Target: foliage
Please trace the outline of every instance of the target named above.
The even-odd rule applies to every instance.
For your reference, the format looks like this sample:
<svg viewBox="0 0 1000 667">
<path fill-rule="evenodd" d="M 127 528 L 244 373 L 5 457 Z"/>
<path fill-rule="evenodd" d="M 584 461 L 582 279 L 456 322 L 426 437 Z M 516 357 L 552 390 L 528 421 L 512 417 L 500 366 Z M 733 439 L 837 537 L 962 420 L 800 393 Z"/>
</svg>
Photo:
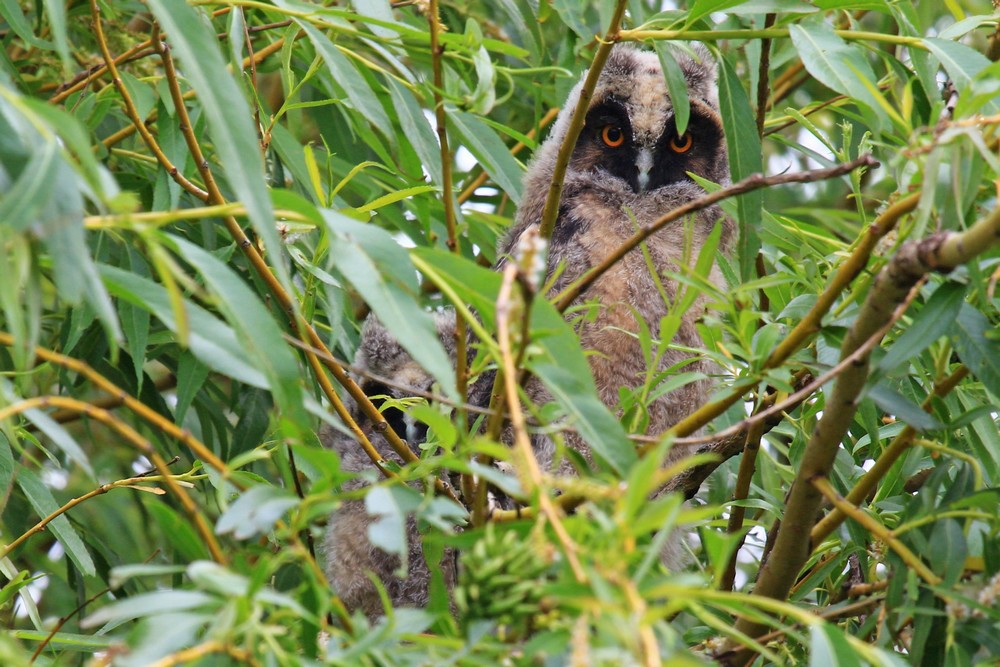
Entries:
<svg viewBox="0 0 1000 667">
<path fill-rule="evenodd" d="M 1000 31 L 988 2 L 698 0 L 661 11 L 657 1 L 629 0 L 620 33 L 611 0 L 447 2 L 368 0 L 340 3 L 160 0 L 20 3 L 0 2 L 0 275 L 0 492 L 2 511 L 0 662 L 13 665 L 340 664 L 705 664 L 759 653 L 756 664 L 996 664 L 1000 590 L 998 254 L 997 135 L 1000 113 Z M 719 58 L 721 103 L 733 178 L 845 164 L 870 151 L 880 165 L 749 192 L 722 202 L 741 230 L 735 253 L 718 259 L 728 285 L 721 291 L 706 280 L 710 256 L 673 278 L 713 302 L 701 325 L 704 350 L 719 366 L 714 401 L 664 437 L 639 444 L 645 403 L 692 377 L 655 375 L 610 412 L 597 400 L 572 329 L 543 298 L 511 326 L 526 366 L 546 382 L 556 402 L 524 408 L 554 431 L 578 427 L 607 465 L 524 497 L 527 481 L 479 465 L 479 456 L 510 457 L 464 416 L 463 391 L 437 338 L 431 311 L 453 304 L 484 341 L 471 373 L 505 361 L 496 342 L 501 277 L 486 269 L 518 203 L 524 162 L 609 30 L 617 39 L 655 42 L 670 72 L 668 43 L 706 42 Z M 349 477 L 313 433 L 343 399 L 361 322 L 374 311 L 436 380 L 433 396 L 394 403 L 430 426 L 427 446 L 368 494 L 387 549 L 402 549 L 406 511 L 425 522 L 428 559 L 454 547 L 473 568 L 461 578 L 457 619 L 440 593 L 427 610 L 397 609 L 376 625 L 346 612 L 325 581 L 318 546 L 329 511 L 360 493 L 340 487 Z M 454 532 L 456 506 L 433 489 L 401 482 L 454 477 L 473 487 L 473 472 L 526 501 L 518 517 L 461 514 L 466 528 Z M 659 473 L 666 446 L 704 426 L 710 455 Z M 662 543 L 689 532 L 690 568 L 668 573 L 658 562 Z M 636 332 L 650 360 L 658 357 L 676 323 Z M 920 265 L 887 297 L 877 274 L 898 276 L 922 239 Z M 649 494 L 670 479 L 696 496 Z M 770 571 L 754 585 L 767 533 Z M 776 405 L 771 415 L 748 424 L 744 417 Z M 678 114 L 687 107 L 674 82 Z M 439 136 L 452 150 L 442 163 Z"/>
</svg>

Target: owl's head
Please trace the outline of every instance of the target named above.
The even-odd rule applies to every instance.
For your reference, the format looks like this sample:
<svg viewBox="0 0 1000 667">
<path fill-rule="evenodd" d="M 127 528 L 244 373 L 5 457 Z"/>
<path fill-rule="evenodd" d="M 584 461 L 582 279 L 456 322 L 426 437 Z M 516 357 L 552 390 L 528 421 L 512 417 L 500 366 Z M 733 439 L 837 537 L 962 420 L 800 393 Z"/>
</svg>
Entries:
<svg viewBox="0 0 1000 667">
<path fill-rule="evenodd" d="M 690 111 L 688 127 L 683 134 L 677 132 L 673 106 L 657 54 L 623 44 L 613 49 L 593 93 L 583 128 L 572 155 L 567 174 L 567 184 L 575 177 L 592 178 L 595 188 L 642 196 L 668 187 L 682 185 L 685 192 L 694 188 L 688 172 L 718 183 L 729 183 L 729 173 L 725 141 L 718 109 L 717 70 L 709 50 L 699 44 L 694 45 L 693 55 L 676 51 L 676 59 L 687 82 Z M 533 218 L 536 195 L 543 200 L 554 164 L 582 88 L 582 81 L 570 93 L 548 138 L 537 152 L 526 179 L 525 213 Z"/>
</svg>

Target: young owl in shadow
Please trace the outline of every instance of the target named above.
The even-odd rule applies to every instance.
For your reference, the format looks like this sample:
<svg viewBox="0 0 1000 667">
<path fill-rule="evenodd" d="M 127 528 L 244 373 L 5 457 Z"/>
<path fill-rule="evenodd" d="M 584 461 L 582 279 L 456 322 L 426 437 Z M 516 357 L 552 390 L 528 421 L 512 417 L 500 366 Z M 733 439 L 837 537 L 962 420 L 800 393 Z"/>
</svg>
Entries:
<svg viewBox="0 0 1000 667">
<path fill-rule="evenodd" d="M 725 142 L 719 113 L 715 64 L 706 48 L 697 44 L 694 58 L 678 54 L 677 59 L 688 85 L 690 117 L 685 133 L 679 134 L 658 55 L 621 44 L 612 51 L 591 98 L 584 126 L 570 158 L 548 256 L 548 277 L 559 271 L 550 295 L 558 293 L 611 254 L 641 227 L 704 193 L 687 172 L 716 183 L 728 184 L 729 172 Z M 679 269 L 684 262 L 693 263 L 714 226 L 722 224 L 721 249 L 728 249 L 733 224 L 716 205 L 694 214 L 692 222 L 676 221 L 645 241 L 657 275 L 653 274 L 640 249 L 633 250 L 589 287 L 574 303 L 597 302 L 596 312 L 577 327 L 583 349 L 589 352 L 591 368 L 602 402 L 614 408 L 621 388 L 640 388 L 649 369 L 637 336 L 640 318 L 656 338 L 660 323 L 677 295 L 677 284 L 663 275 Z M 526 230 L 540 222 L 555 163 L 583 82 L 569 94 L 549 138 L 540 146 L 526 175 L 525 189 L 515 223 L 499 246 L 502 266 Z M 648 435 L 661 434 L 705 401 L 709 387 L 703 379 L 660 396 L 648 405 Z M 682 349 L 668 349 L 660 359 L 656 373 L 678 368 L 687 372 L 711 373 L 711 364 Z M 681 348 L 696 348 L 702 345 L 694 324 L 704 311 L 704 299 L 700 298 L 681 316 L 681 324 L 671 341 Z M 540 464 L 551 469 L 555 449 L 552 440 L 538 435 L 532 440 Z M 484 376 L 473 388 L 472 403 L 486 403 L 493 378 Z M 550 400 L 539 380 L 530 380 L 526 392 L 538 405 Z M 590 458 L 587 447 L 576 433 L 567 433 L 566 444 Z M 564 459 L 553 472 L 572 474 L 570 462 Z M 680 458 L 685 452 L 676 447 L 669 460 Z M 723 283 L 716 269 L 710 277 L 717 285 Z"/>
<path fill-rule="evenodd" d="M 687 172 L 716 183 L 728 183 L 729 172 L 718 102 L 715 64 L 705 47 L 695 46 L 694 56 L 676 55 L 688 86 L 691 118 L 684 134 L 677 133 L 672 104 L 657 55 L 620 44 L 613 49 L 592 96 L 584 126 L 571 157 L 547 260 L 548 276 L 558 273 L 551 294 L 557 293 L 607 257 L 641 226 L 652 222 L 678 206 L 705 194 Z M 602 402 L 613 408 L 618 404 L 620 388 L 640 388 L 649 369 L 636 335 L 641 319 L 655 336 L 677 293 L 677 285 L 663 275 L 693 262 L 715 225 L 722 225 L 721 248 L 727 248 L 733 227 L 718 207 L 710 207 L 660 230 L 645 242 L 656 274 L 652 274 L 641 250 L 634 250 L 596 281 L 575 303 L 596 302 L 596 310 L 578 326 L 582 347 L 591 353 L 589 360 Z M 412 566 L 405 580 L 394 575 L 399 560 L 382 553 L 368 542 L 367 527 L 372 521 L 361 502 L 351 502 L 333 514 L 327 536 L 328 573 L 334 588 L 349 607 L 362 609 L 371 619 L 382 613 L 379 598 L 365 571 L 369 570 L 384 582 L 394 605 L 424 605 L 427 599 L 428 574 L 412 519 L 408 528 Z M 558 153 L 580 94 L 582 80 L 569 95 L 550 134 L 529 165 L 521 204 L 514 225 L 499 245 L 500 269 L 527 229 L 539 223 Z M 709 383 L 703 379 L 657 397 L 648 406 L 648 434 L 660 434 L 705 401 Z M 366 365 L 415 373 L 415 365 L 402 348 L 385 343 L 386 330 L 365 325 L 366 335 L 379 343 L 363 340 L 359 357 Z M 679 348 L 698 348 L 701 343 L 694 324 L 705 308 L 701 297 L 681 317 L 681 324 L 672 340 Z M 567 459 L 556 460 L 554 442 L 544 434 L 532 437 L 536 456 L 544 469 L 561 475 L 575 472 Z M 669 349 L 661 357 L 656 372 L 678 367 L 685 371 L 711 372 L 709 363 L 682 349 Z M 349 459 L 345 471 L 369 467 L 356 443 L 339 434 L 333 443 L 328 433 L 324 440 Z M 485 372 L 470 390 L 469 403 L 487 406 L 494 374 Z M 539 405 L 551 400 L 539 381 L 531 378 L 525 388 L 530 398 Z M 668 567 L 681 563 L 679 537 L 662 554 Z M 566 433 L 565 443 L 590 460 L 588 448 L 577 434 Z M 429 375 L 410 376 L 411 386 L 429 386 Z M 454 579 L 453 563 L 446 566 L 448 583 Z M 380 346 L 388 358 L 374 360 Z M 684 454 L 675 448 L 671 460 Z M 714 270 L 712 281 L 722 284 Z"/>
</svg>

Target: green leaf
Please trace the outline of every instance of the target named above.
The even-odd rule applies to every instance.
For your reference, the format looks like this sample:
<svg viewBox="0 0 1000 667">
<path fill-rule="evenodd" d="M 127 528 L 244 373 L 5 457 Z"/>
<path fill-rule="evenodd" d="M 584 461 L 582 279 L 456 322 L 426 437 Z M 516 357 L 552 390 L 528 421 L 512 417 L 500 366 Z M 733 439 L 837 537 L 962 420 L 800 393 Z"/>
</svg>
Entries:
<svg viewBox="0 0 1000 667">
<path fill-rule="evenodd" d="M 439 339 L 433 317 L 420 304 L 416 271 L 406 252 L 387 231 L 370 224 L 360 223 L 332 210 L 323 210 L 322 215 L 332 236 L 330 258 L 342 276 L 351 282 L 381 321 L 418 363 L 438 381 L 449 396 L 457 398 L 453 366 Z"/>
<path fill-rule="evenodd" d="M 942 576 L 944 585 L 954 585 L 964 573 L 968 549 L 964 532 L 960 523 L 954 519 L 944 518 L 935 522 L 928 541 L 926 556 L 934 572 Z"/>
<path fill-rule="evenodd" d="M 297 423 L 304 424 L 306 419 L 302 406 L 302 390 L 298 363 L 275 320 L 256 294 L 227 266 L 213 255 L 194 244 L 176 236 L 172 236 L 168 239 L 175 245 L 178 253 L 197 269 L 216 298 L 217 305 L 237 335 L 241 347 L 267 376 L 272 393 L 283 414 Z"/>
<path fill-rule="evenodd" d="M 852 648 L 840 630 L 834 625 L 823 622 L 810 625 L 810 667 L 861 667 L 861 662 L 856 651 Z"/>
<path fill-rule="evenodd" d="M 520 203 L 522 189 L 521 184 L 523 169 L 493 129 L 473 115 L 465 112 L 450 110 L 447 115 L 450 130 L 456 134 L 462 143 L 476 158 L 498 186 L 505 191 L 515 204 Z"/>
<path fill-rule="evenodd" d="M 388 89 L 404 135 L 399 139 L 409 141 L 419 157 L 434 183 L 441 185 L 443 181 L 441 170 L 441 155 L 434 131 L 411 91 L 393 79 L 388 78 Z"/>
<path fill-rule="evenodd" d="M 922 41 L 941 64 L 959 92 L 964 91 L 978 74 L 990 65 L 990 61 L 979 52 L 963 44 L 945 39 L 935 38 L 926 38 Z"/>
<path fill-rule="evenodd" d="M 265 376 L 254 364 L 242 348 L 235 332 L 202 308 L 186 300 L 184 304 L 188 316 L 189 336 L 188 343 L 193 354 L 210 368 L 227 376 L 253 386 L 269 388 Z M 138 307 L 147 309 L 176 334 L 177 324 L 166 289 L 142 276 L 110 266 L 101 266 L 101 274 L 109 290 L 113 295 Z"/>
<path fill-rule="evenodd" d="M 994 396 L 1000 396 L 1000 340 L 986 335 L 996 330 L 985 316 L 968 304 L 963 304 L 956 320 L 957 330 L 953 335 L 953 342 L 962 361 Z"/>
<path fill-rule="evenodd" d="M 189 612 L 216 602 L 219 599 L 201 591 L 175 590 L 162 590 L 135 595 L 102 608 L 81 621 L 81 626 L 85 628 L 93 628 L 109 622 L 118 623 L 135 619 L 181 611 Z"/>
<path fill-rule="evenodd" d="M 184 417 L 194 398 L 203 385 L 209 374 L 209 367 L 198 361 L 196 357 L 187 350 L 178 358 L 177 369 L 176 404 L 174 408 L 175 421 L 179 424 L 183 423 Z"/>
<path fill-rule="evenodd" d="M 224 165 L 226 177 L 239 200 L 245 207 L 256 232 L 271 252 L 278 253 L 281 246 L 275 226 L 256 129 L 253 124 L 251 111 L 234 79 L 228 71 L 213 28 L 201 10 L 194 9 L 183 0 L 150 0 L 149 5 L 164 32 L 168 34 L 172 52 L 181 62 L 185 78 L 195 90 L 204 112 L 220 164 Z M 289 291 L 290 283 L 285 262 L 273 262 L 273 268 L 280 283 Z"/>
<path fill-rule="evenodd" d="M 416 186 L 391 192 L 375 199 L 368 203 L 355 209 L 357 212 L 366 212 L 373 211 L 399 201 L 413 197 L 420 194 L 437 190 L 436 186 L 425 186 Z"/>
<path fill-rule="evenodd" d="M 889 373 L 920 354 L 939 338 L 950 333 L 963 303 L 967 289 L 967 285 L 953 281 L 948 281 L 939 286 L 930 297 L 925 306 L 921 309 L 905 332 L 893 343 L 888 352 L 879 362 L 877 368 L 880 373 Z"/>
<path fill-rule="evenodd" d="M 400 556 L 401 570 L 405 572 L 408 566 L 407 559 L 408 552 L 406 523 L 408 514 L 412 514 L 420 504 L 421 500 L 420 494 L 406 486 L 373 486 L 365 496 L 365 509 L 371 516 L 379 518 L 369 524 L 367 534 L 372 544 L 386 552 Z"/>
<path fill-rule="evenodd" d="M 53 50 L 53 44 L 49 41 L 36 37 L 28 20 L 25 16 L 16 0 L 0 0 L 0 17 L 2 17 L 18 37 L 32 46 L 45 50 Z"/>
<path fill-rule="evenodd" d="M 308 21 L 301 19 L 295 19 L 307 34 L 328 67 L 335 82 L 343 90 L 354 109 L 367 119 L 387 137 L 394 137 L 391 123 L 377 96 L 357 69 L 352 61 L 339 50 L 327 37 Z"/>
<path fill-rule="evenodd" d="M 940 429 L 944 426 L 931 415 L 923 410 L 919 406 L 900 394 L 884 383 L 880 383 L 867 390 L 867 397 L 872 399 L 883 411 L 896 417 L 919 431 L 936 430 Z"/>
<path fill-rule="evenodd" d="M 43 0 L 56 50 L 61 60 L 64 72 L 68 73 L 73 70 L 74 62 L 71 58 L 67 33 L 67 23 L 66 4 L 60 0 Z"/>
<path fill-rule="evenodd" d="M 28 419 L 58 447 L 72 461 L 81 467 L 91 479 L 95 476 L 86 454 L 77 442 L 62 426 L 43 411 L 34 409 L 24 411 L 24 416 Z"/>
<path fill-rule="evenodd" d="M 261 484 L 253 487 L 241 494 L 218 519 L 215 529 L 218 534 L 232 533 L 237 540 L 247 540 L 259 534 L 267 534 L 274 528 L 274 524 L 283 517 L 286 512 L 299 504 L 299 499 L 294 495 L 280 488 L 265 484 Z"/>
<path fill-rule="evenodd" d="M 716 12 L 723 12 L 741 4 L 744 0 L 695 0 L 687 14 L 686 25 L 690 26 L 697 21 Z"/>
<path fill-rule="evenodd" d="M 654 44 L 666 82 L 674 114 L 677 135 L 682 136 L 686 131 L 690 115 L 690 101 L 688 96 L 687 81 L 673 53 L 672 47 L 663 41 L 655 41 Z"/>
<path fill-rule="evenodd" d="M 7 497 L 8 490 L 14 478 L 14 459 L 6 433 L 0 430 L 0 497 Z"/>
<path fill-rule="evenodd" d="M 735 70 L 726 58 L 719 57 L 719 85 L 720 107 L 727 144 L 731 175 L 734 182 L 763 171 L 760 137 L 757 133 L 756 122 L 747 94 Z M 755 263 L 760 244 L 758 233 L 762 219 L 763 193 L 759 190 L 737 196 L 739 222 L 739 235 L 738 256 L 742 281 L 747 282 L 756 277 Z"/>
<path fill-rule="evenodd" d="M 791 38 L 807 71 L 821 83 L 837 92 L 854 98 L 873 115 L 878 130 L 889 124 L 882 102 L 873 93 L 875 77 L 863 51 L 849 44 L 839 37 L 830 26 L 821 20 L 793 24 L 789 28 Z M 862 84 L 862 80 L 870 83 L 870 87 Z"/>
<path fill-rule="evenodd" d="M 47 529 L 56 537 L 80 572 L 88 576 L 96 575 L 95 565 L 82 539 L 63 513 L 47 524 Z M 49 516 L 57 511 L 60 506 L 49 490 L 41 481 L 34 471 L 28 468 L 22 467 L 17 471 L 17 482 L 40 519 Z"/>
</svg>

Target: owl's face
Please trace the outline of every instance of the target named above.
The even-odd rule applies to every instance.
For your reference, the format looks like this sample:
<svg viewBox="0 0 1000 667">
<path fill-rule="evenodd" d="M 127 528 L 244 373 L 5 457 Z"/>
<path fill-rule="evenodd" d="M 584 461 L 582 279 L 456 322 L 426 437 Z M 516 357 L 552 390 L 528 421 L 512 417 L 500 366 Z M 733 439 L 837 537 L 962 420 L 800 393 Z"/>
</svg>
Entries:
<svg viewBox="0 0 1000 667">
<path fill-rule="evenodd" d="M 592 174 L 624 184 L 635 194 L 647 193 L 675 184 L 692 182 L 687 171 L 716 182 L 724 182 L 728 176 L 724 139 L 717 110 L 714 67 L 705 52 L 701 63 L 685 58 L 680 61 L 688 80 L 691 112 L 687 129 L 682 135 L 677 132 L 672 105 L 657 55 L 619 47 L 614 50 L 599 80 L 585 119 L 585 125 L 571 157 L 570 173 Z"/>
</svg>

